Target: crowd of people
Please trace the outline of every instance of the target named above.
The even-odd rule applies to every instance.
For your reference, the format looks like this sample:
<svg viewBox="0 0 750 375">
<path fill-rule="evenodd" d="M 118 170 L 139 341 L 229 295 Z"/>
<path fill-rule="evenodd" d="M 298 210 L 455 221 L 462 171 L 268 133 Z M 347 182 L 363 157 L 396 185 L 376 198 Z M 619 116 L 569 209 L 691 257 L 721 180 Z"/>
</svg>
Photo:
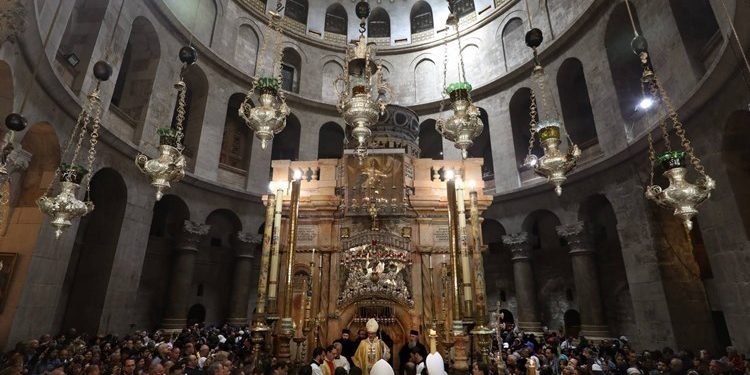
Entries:
<svg viewBox="0 0 750 375">
<path fill-rule="evenodd" d="M 361 329 L 355 337 L 346 329 L 339 338 L 326 347 L 314 348 L 312 363 L 294 367 L 270 357 L 261 357 L 254 367 L 253 345 L 249 330 L 226 325 L 222 327 L 203 327 L 197 325 L 184 329 L 177 335 L 166 335 L 161 331 L 150 332 L 138 331 L 126 336 L 91 336 L 71 330 L 57 336 L 45 335 L 37 339 L 22 342 L 0 358 L 0 375 L 84 374 L 89 375 L 182 375 L 288 375 L 291 371 L 303 375 L 367 375 L 368 368 L 357 361 L 360 344 L 368 339 L 368 332 Z M 686 350 L 676 351 L 670 348 L 636 351 L 625 337 L 591 343 L 584 338 L 561 337 L 553 333 L 538 337 L 514 330 L 507 330 L 495 339 L 489 363 L 484 363 L 479 359 L 471 364 L 471 375 L 529 375 L 531 366 L 537 375 L 750 375 L 750 359 L 729 346 L 724 353 L 711 353 L 704 349 L 696 353 Z M 428 371 L 425 361 L 429 353 L 424 344 L 419 341 L 419 332 L 411 331 L 407 343 L 401 348 L 393 348 L 393 356 L 386 347 L 382 353 L 384 359 L 396 364 L 396 375 L 427 375 Z M 448 363 L 445 369 L 452 373 Z"/>
</svg>

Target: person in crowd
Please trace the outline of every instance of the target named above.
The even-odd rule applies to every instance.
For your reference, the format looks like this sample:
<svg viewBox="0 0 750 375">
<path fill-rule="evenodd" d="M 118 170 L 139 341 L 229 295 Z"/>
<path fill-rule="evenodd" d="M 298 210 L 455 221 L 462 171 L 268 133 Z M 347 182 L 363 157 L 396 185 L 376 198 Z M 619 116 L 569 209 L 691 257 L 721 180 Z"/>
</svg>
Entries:
<svg viewBox="0 0 750 375">
<path fill-rule="evenodd" d="M 321 367 L 323 360 L 325 350 L 321 347 L 316 347 L 312 353 L 312 361 L 310 365 L 312 369 L 312 375 L 323 375 L 323 371 Z"/>
<path fill-rule="evenodd" d="M 427 356 L 427 351 L 425 346 L 419 342 L 419 332 L 415 330 L 411 330 L 408 339 L 407 343 L 403 345 L 403 346 L 399 352 L 399 363 L 401 364 L 399 373 L 403 375 L 403 368 L 404 364 L 408 363 L 412 355 L 412 351 L 416 348 L 416 349 L 420 350 L 423 358 Z"/>
<path fill-rule="evenodd" d="M 334 360 L 335 368 L 343 368 L 346 372 L 348 374 L 351 368 L 350 359 L 340 354 L 343 350 L 343 344 L 339 341 L 334 342 L 334 346 L 336 349 L 338 354 Z"/>
</svg>

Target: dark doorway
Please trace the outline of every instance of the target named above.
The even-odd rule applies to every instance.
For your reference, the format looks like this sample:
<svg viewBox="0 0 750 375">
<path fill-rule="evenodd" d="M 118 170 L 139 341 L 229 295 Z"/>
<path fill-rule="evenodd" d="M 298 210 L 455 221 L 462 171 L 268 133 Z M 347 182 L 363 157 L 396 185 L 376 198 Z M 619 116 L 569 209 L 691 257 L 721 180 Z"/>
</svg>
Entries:
<svg viewBox="0 0 750 375">
<path fill-rule="evenodd" d="M 567 310 L 564 314 L 564 335 L 568 337 L 578 337 L 581 329 L 581 320 L 580 313 L 576 310 Z"/>
<path fill-rule="evenodd" d="M 200 324 L 204 322 L 206 317 L 206 310 L 204 306 L 200 304 L 195 304 L 190 307 L 188 312 L 187 321 L 187 325 L 190 326 L 196 324 Z"/>
</svg>

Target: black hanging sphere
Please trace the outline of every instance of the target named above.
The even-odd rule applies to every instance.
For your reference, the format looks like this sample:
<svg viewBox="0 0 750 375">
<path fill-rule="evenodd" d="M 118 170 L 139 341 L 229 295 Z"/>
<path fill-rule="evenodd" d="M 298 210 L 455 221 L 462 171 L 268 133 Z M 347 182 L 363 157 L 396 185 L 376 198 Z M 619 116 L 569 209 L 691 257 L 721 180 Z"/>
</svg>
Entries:
<svg viewBox="0 0 750 375">
<path fill-rule="evenodd" d="M 10 113 L 5 119 L 5 124 L 8 129 L 14 131 L 20 131 L 24 130 L 27 126 L 27 121 L 21 114 L 17 113 Z"/>
<path fill-rule="evenodd" d="M 180 49 L 179 53 L 179 57 L 180 61 L 186 64 L 190 65 L 196 62 L 197 60 L 197 51 L 191 46 L 185 46 Z"/>
<path fill-rule="evenodd" d="M 360 1 L 356 6 L 355 9 L 355 13 L 359 19 L 361 19 L 369 17 L 370 13 L 370 4 L 364 1 Z"/>
<path fill-rule="evenodd" d="M 102 81 L 107 81 L 111 77 L 113 70 L 110 64 L 105 61 L 101 60 L 96 62 L 93 68 L 93 73 L 97 80 Z"/>
<path fill-rule="evenodd" d="M 648 48 L 648 45 L 646 40 L 643 36 L 639 35 L 636 35 L 631 42 L 631 47 L 635 54 L 639 55 L 643 52 L 647 52 Z"/>
<path fill-rule="evenodd" d="M 526 33 L 525 38 L 526 45 L 532 48 L 536 48 L 540 46 L 543 40 L 543 34 L 541 30 L 537 28 L 533 28 Z"/>
</svg>

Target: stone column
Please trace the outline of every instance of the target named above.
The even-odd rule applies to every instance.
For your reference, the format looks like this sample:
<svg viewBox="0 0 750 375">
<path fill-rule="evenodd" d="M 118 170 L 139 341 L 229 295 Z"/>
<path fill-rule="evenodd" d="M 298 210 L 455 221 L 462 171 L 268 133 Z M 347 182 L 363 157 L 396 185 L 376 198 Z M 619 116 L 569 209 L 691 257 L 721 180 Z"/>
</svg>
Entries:
<svg viewBox="0 0 750 375">
<path fill-rule="evenodd" d="M 169 330 L 177 330 L 182 329 L 185 325 L 187 320 L 188 304 L 188 300 L 192 290 L 192 284 L 195 265 L 195 261 L 198 251 L 198 246 L 210 229 L 210 225 L 200 224 L 186 220 L 174 251 L 175 253 L 173 269 L 170 281 L 167 308 L 162 324 L 163 328 Z"/>
<path fill-rule="evenodd" d="M 244 326 L 248 323 L 248 313 L 247 313 L 249 297 L 251 292 L 251 284 L 253 275 L 252 270 L 254 255 L 258 247 L 262 242 L 262 237 L 258 235 L 246 232 L 238 232 L 234 238 L 233 244 L 233 248 L 235 252 L 235 259 L 234 272 L 228 322 L 232 324 Z"/>
<path fill-rule="evenodd" d="M 579 221 L 571 224 L 556 227 L 557 234 L 567 242 L 571 259 L 577 300 L 581 316 L 581 334 L 591 339 L 609 337 L 608 329 L 604 321 L 598 277 L 594 256 L 594 250 L 587 237 L 583 222 Z"/>
<path fill-rule="evenodd" d="M 519 327 L 528 333 L 540 333 L 542 330 L 537 307 L 535 283 L 531 262 L 531 250 L 528 235 L 525 231 L 513 234 L 502 236 L 503 244 L 510 249 L 512 258 L 515 287 L 518 309 L 518 316 L 517 323 Z"/>
</svg>

